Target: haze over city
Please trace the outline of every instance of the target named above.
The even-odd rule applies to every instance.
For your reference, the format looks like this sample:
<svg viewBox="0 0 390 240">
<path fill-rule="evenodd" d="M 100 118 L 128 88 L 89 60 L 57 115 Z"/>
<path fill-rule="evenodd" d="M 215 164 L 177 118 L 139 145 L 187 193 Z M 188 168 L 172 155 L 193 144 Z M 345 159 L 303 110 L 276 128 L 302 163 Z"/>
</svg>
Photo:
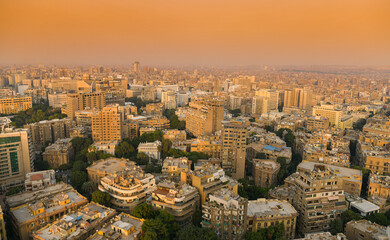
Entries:
<svg viewBox="0 0 390 240">
<path fill-rule="evenodd" d="M 34 1 L 22 0 L 0 1 L 0 64 L 119 64 L 123 65 L 138 60 L 147 65 L 174 66 L 190 65 L 207 66 L 237 66 L 269 64 L 274 65 L 390 65 L 390 2 L 386 0 L 329 0 L 325 1 L 291 0 L 262 1 L 254 0 L 215 0 L 211 1 L 199 0 L 136 1 L 130 0 L 97 1 L 81 0 L 60 1 L 38 0 Z"/>
</svg>

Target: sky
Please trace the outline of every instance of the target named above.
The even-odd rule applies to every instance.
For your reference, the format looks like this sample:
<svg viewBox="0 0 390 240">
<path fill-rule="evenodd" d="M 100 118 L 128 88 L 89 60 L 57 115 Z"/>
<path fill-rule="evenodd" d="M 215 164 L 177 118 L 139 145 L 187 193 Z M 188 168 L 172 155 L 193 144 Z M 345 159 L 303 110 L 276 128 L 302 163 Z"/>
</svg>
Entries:
<svg viewBox="0 0 390 240">
<path fill-rule="evenodd" d="M 145 65 L 185 66 L 191 65 L 210 66 L 281 65 L 390 65 L 390 0 L 133 0 L 0 0 L 0 64 L 118 64 L 123 65 L 138 61 Z"/>
</svg>

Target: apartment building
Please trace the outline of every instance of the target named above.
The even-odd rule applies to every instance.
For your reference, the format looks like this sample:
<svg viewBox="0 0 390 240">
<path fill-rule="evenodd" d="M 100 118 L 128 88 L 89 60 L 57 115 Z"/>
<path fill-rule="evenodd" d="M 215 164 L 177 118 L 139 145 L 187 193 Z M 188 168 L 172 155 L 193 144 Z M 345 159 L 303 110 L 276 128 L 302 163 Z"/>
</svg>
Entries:
<svg viewBox="0 0 390 240">
<path fill-rule="evenodd" d="M 112 154 L 110 155 L 115 155 L 115 150 L 116 146 L 118 146 L 120 142 L 116 140 L 112 140 L 114 141 L 106 141 L 94 142 L 88 149 L 89 152 L 93 152 L 102 151 L 105 153 Z"/>
<path fill-rule="evenodd" d="M 378 135 L 390 136 L 390 118 L 386 118 L 388 119 L 377 122 L 370 122 L 363 126 L 363 133 L 366 133 Z"/>
<path fill-rule="evenodd" d="M 125 168 L 118 172 L 110 174 L 108 174 L 100 179 L 98 189 L 103 192 L 107 192 L 111 197 L 111 203 L 113 207 L 119 211 L 129 212 L 136 206 L 145 202 L 147 198 L 155 189 L 155 179 L 153 175 L 148 173 L 147 174 L 138 166 L 133 162 L 129 162 Z"/>
<path fill-rule="evenodd" d="M 334 127 L 339 128 L 341 123 L 342 115 L 342 111 L 337 109 L 336 109 L 334 105 L 323 105 L 319 106 L 314 106 L 313 109 L 312 115 L 315 116 L 319 116 L 324 118 L 328 118 L 331 126 L 336 126 Z"/>
<path fill-rule="evenodd" d="M 54 108 L 61 108 L 66 106 L 67 102 L 67 93 L 56 93 L 52 94 L 48 94 L 48 98 L 49 106 L 53 107 Z"/>
<path fill-rule="evenodd" d="M 254 159 L 252 160 L 253 164 L 253 170 L 252 172 L 254 180 L 256 186 L 258 186 L 262 188 L 268 188 L 278 183 L 277 175 L 278 175 L 280 168 L 280 164 L 277 162 L 273 160 L 259 159 Z"/>
<path fill-rule="evenodd" d="M 357 221 L 351 221 L 346 224 L 345 230 L 345 234 L 347 238 L 347 239 L 360 240 L 390 240 L 389 233 L 390 235 L 389 230 L 382 226 L 375 223 L 372 223 L 367 220 L 361 220 Z"/>
<path fill-rule="evenodd" d="M 377 174 L 370 174 L 369 180 L 368 193 L 369 196 L 375 196 L 386 199 L 390 199 L 390 176 L 386 176 Z"/>
<path fill-rule="evenodd" d="M 239 240 L 243 238 L 246 232 L 248 223 L 247 218 L 248 204 L 248 200 L 239 196 L 238 194 L 231 190 L 226 188 L 222 188 L 209 195 L 208 200 L 202 206 L 203 219 L 201 223 L 202 227 L 210 229 L 216 233 L 219 239 Z"/>
<path fill-rule="evenodd" d="M 75 127 L 76 123 L 69 118 L 65 118 L 63 119 L 44 120 L 36 123 L 32 123 L 24 126 L 24 128 L 28 129 L 31 135 L 32 143 L 35 151 L 40 151 L 43 145 L 44 147 L 46 143 L 53 143 L 59 139 L 69 138 L 71 130 Z"/>
<path fill-rule="evenodd" d="M 175 221 L 181 224 L 187 224 L 191 222 L 193 213 L 199 208 L 200 202 L 199 194 L 196 188 L 185 183 L 178 184 L 174 182 L 170 181 L 162 181 L 157 184 L 157 188 L 152 194 L 152 198 L 150 202 L 153 208 L 158 209 L 162 209 L 167 211 L 175 217 Z"/>
<path fill-rule="evenodd" d="M 215 164 L 208 163 L 196 168 L 194 171 L 187 172 L 181 172 L 181 182 L 186 183 L 190 183 L 194 187 L 198 189 L 201 200 L 201 204 L 204 204 L 209 194 L 214 192 L 223 187 L 231 188 L 233 192 L 238 193 L 238 182 L 231 178 L 225 175 L 225 173 L 219 165 Z"/>
<path fill-rule="evenodd" d="M 14 114 L 32 108 L 32 98 L 30 97 L 8 97 L 4 98 L 0 98 L 0 114 L 6 114 L 4 115 Z"/>
<path fill-rule="evenodd" d="M 100 227 L 116 215 L 116 211 L 110 208 L 105 207 L 101 205 L 91 202 L 83 207 L 76 210 L 63 216 L 59 219 L 54 222 L 43 227 L 33 233 L 33 239 L 36 240 L 63 239 L 73 240 L 80 239 L 85 239 L 96 232 Z"/>
<path fill-rule="evenodd" d="M 284 108 L 295 107 L 297 107 L 301 109 L 310 109 L 312 105 L 313 97 L 313 91 L 305 89 L 299 88 L 295 88 L 292 90 L 288 90 L 284 91 Z"/>
<path fill-rule="evenodd" d="M 185 141 L 187 137 L 187 135 L 185 131 L 183 130 L 171 129 L 167 129 L 169 130 L 164 130 L 163 133 L 164 133 L 163 138 L 166 139 L 170 140 L 172 143 L 175 142 Z"/>
<path fill-rule="evenodd" d="M 164 105 L 161 103 L 148 103 L 150 104 L 146 104 L 146 108 L 145 109 L 147 114 L 154 115 L 160 115 L 160 117 L 163 113 L 164 109 Z"/>
<path fill-rule="evenodd" d="M 24 185 L 25 175 L 30 172 L 34 170 L 34 157 L 31 146 L 31 139 L 27 130 L 25 129 L 19 129 L 17 130 L 13 130 L 5 131 L 0 133 L 0 161 L 1 165 L 0 174 L 0 185 L 3 190 L 7 189 L 9 187 L 15 186 Z"/>
<path fill-rule="evenodd" d="M 322 231 L 328 231 L 330 228 L 330 222 L 340 216 L 340 214 L 349 208 L 345 199 L 343 183 L 338 175 L 327 165 L 307 162 L 303 162 L 298 166 L 297 173 L 293 177 L 296 188 L 296 194 L 293 203 L 294 206 L 299 213 L 297 221 L 297 229 L 300 234 L 310 233 Z"/>
<path fill-rule="evenodd" d="M 229 122 L 223 122 L 223 126 L 221 136 L 221 144 L 222 142 L 221 154 L 222 166 L 225 171 L 231 173 L 234 179 L 239 179 L 244 178 L 245 174 L 245 160 L 246 150 L 247 142 L 246 144 L 247 136 L 247 128 L 242 122 L 236 121 Z"/>
<path fill-rule="evenodd" d="M 189 108 L 186 114 L 186 130 L 192 134 L 197 137 L 202 136 L 210 135 L 218 131 L 222 128 L 221 122 L 224 116 L 224 101 L 220 99 L 205 97 L 199 97 L 191 100 L 189 104 Z"/>
<path fill-rule="evenodd" d="M 111 240 L 115 239 L 122 240 L 137 240 L 141 238 L 142 226 L 145 220 L 134 217 L 129 214 L 124 213 L 120 213 L 120 214 L 111 219 L 111 220 L 100 228 L 96 230 L 97 232 L 91 236 L 86 239 L 89 240 Z"/>
<path fill-rule="evenodd" d="M 88 179 L 93 182 L 97 187 L 100 183 L 101 178 L 102 178 L 108 175 L 113 175 L 119 173 L 125 169 L 128 168 L 133 168 L 135 164 L 127 159 L 121 158 L 123 159 L 111 157 L 110 158 L 98 160 L 99 161 L 94 161 L 87 169 L 88 175 Z"/>
<path fill-rule="evenodd" d="M 325 117 L 317 116 L 312 116 L 306 120 L 306 129 L 309 131 L 316 131 L 320 129 L 324 129 L 324 130 L 329 128 L 329 119 Z"/>
<path fill-rule="evenodd" d="M 130 119 L 127 119 L 123 121 L 122 128 L 123 134 L 122 132 L 123 138 L 135 139 L 133 138 L 140 136 L 139 131 L 139 125 L 137 122 Z"/>
<path fill-rule="evenodd" d="M 157 140 L 158 141 L 152 142 L 150 142 L 140 143 L 138 147 L 138 152 L 142 152 L 144 153 L 151 158 L 154 159 L 160 160 L 161 154 L 160 150 L 161 142 Z"/>
<path fill-rule="evenodd" d="M 271 226 L 277 226 L 282 223 L 284 227 L 284 235 L 285 239 L 295 239 L 295 231 L 298 213 L 295 209 L 289 202 L 281 200 L 273 199 L 268 199 L 260 198 L 252 201 L 248 201 L 247 219 L 248 225 L 248 231 L 256 232 L 263 228 L 267 228 Z"/>
<path fill-rule="evenodd" d="M 189 172 L 191 169 L 191 161 L 189 160 L 185 157 L 177 158 L 172 157 L 168 157 L 164 159 L 162 169 L 162 173 L 164 174 L 176 176 L 180 176 L 181 172 Z"/>
<path fill-rule="evenodd" d="M 59 183 L 34 192 L 26 192 L 17 194 L 7 198 L 7 205 L 10 209 L 9 212 L 13 231 L 17 238 L 24 240 L 31 239 L 31 233 L 36 230 L 44 226 L 53 222 L 57 219 L 73 210 L 75 210 L 81 206 L 87 204 L 88 200 L 83 196 L 81 195 L 70 186 L 63 183 Z"/>
<path fill-rule="evenodd" d="M 191 140 L 190 145 L 190 151 L 192 151 L 201 152 L 206 154 L 212 158 L 220 158 L 221 154 L 222 145 L 220 139 L 217 139 L 220 137 L 211 136 L 209 137 L 203 137 Z"/>
<path fill-rule="evenodd" d="M 28 173 L 27 172 L 24 186 L 26 191 L 35 191 L 43 189 L 47 187 L 48 186 L 56 184 L 55 174 L 55 170 L 44 170 L 46 171 L 41 171 Z"/>
<path fill-rule="evenodd" d="M 74 156 L 74 152 L 71 140 L 73 140 L 71 138 L 68 138 L 64 139 L 58 139 L 55 143 L 50 145 L 46 147 L 45 152 L 41 155 L 43 156 L 43 160 L 48 162 L 51 168 L 59 168 L 62 164 L 67 164 L 72 160 Z"/>
<path fill-rule="evenodd" d="M 119 110 L 117 105 L 113 107 L 103 107 L 103 109 L 97 113 L 92 115 L 92 137 L 93 141 L 121 141 L 123 137 L 122 134 L 122 128 L 123 114 Z"/>
<path fill-rule="evenodd" d="M 66 112 L 69 118 L 74 119 L 75 117 L 75 112 L 80 110 L 84 110 L 88 108 L 91 109 L 101 109 L 106 105 L 105 101 L 105 97 L 104 93 L 96 92 L 92 93 L 82 93 L 68 94 L 67 99 L 67 105 Z"/>
</svg>

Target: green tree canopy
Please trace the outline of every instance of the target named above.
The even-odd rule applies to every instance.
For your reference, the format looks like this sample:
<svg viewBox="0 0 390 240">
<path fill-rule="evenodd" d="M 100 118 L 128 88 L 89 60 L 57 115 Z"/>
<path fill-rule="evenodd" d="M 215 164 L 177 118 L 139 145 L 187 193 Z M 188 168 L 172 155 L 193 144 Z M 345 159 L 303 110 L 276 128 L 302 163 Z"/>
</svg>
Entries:
<svg viewBox="0 0 390 240">
<path fill-rule="evenodd" d="M 111 197 L 108 193 L 99 191 L 100 190 L 97 190 L 92 193 L 92 197 L 91 201 L 102 205 L 107 206 L 109 207 L 111 204 Z"/>
<path fill-rule="evenodd" d="M 210 229 L 197 227 L 192 225 L 189 225 L 181 229 L 177 232 L 177 240 L 188 240 L 192 239 L 211 240 L 217 240 L 218 238 L 216 234 L 212 231 Z"/>
<path fill-rule="evenodd" d="M 82 171 L 73 171 L 71 175 L 71 180 L 70 178 L 71 184 L 75 189 L 80 190 L 81 187 L 83 183 L 87 181 L 87 176 L 86 172 Z"/>
<path fill-rule="evenodd" d="M 159 212 L 153 209 L 152 206 L 149 205 L 145 203 L 144 203 L 135 207 L 132 212 L 132 215 L 139 218 L 148 219 L 156 217 L 159 213 Z"/>
<path fill-rule="evenodd" d="M 75 161 L 73 164 L 72 172 L 73 171 L 85 171 L 87 166 L 87 164 L 83 161 L 77 160 L 79 161 Z"/>
</svg>

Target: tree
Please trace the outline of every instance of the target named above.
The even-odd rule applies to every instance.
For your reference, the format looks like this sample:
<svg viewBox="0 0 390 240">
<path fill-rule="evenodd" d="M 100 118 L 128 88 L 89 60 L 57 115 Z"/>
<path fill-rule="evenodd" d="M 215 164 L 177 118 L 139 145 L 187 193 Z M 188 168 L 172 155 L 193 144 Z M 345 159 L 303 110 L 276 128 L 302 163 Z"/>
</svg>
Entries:
<svg viewBox="0 0 390 240">
<path fill-rule="evenodd" d="M 50 169 L 50 166 L 48 162 L 43 160 L 37 160 L 34 165 L 36 171 L 41 171 Z"/>
<path fill-rule="evenodd" d="M 148 155 L 143 152 L 138 152 L 137 157 L 137 163 L 140 165 L 145 165 L 149 163 L 149 159 L 150 159 Z"/>
<path fill-rule="evenodd" d="M 94 191 L 96 190 L 96 188 L 93 182 L 89 181 L 82 183 L 82 185 L 81 190 L 84 196 L 85 196 L 90 200 Z"/>
<path fill-rule="evenodd" d="M 161 151 L 162 157 L 164 160 L 168 155 L 168 153 L 172 146 L 172 142 L 168 139 L 162 139 L 162 143 L 160 147 L 159 145 L 159 150 Z"/>
<path fill-rule="evenodd" d="M 73 171 L 71 175 L 71 180 L 70 178 L 71 184 L 72 186 L 77 189 L 80 190 L 81 187 L 84 182 L 86 182 L 87 178 L 87 176 L 86 172 L 82 171 Z"/>
<path fill-rule="evenodd" d="M 135 152 L 135 150 L 133 146 L 127 142 L 125 141 L 119 144 L 119 145 L 115 147 L 115 153 L 116 157 L 120 157 L 130 158 L 131 154 Z"/>
<path fill-rule="evenodd" d="M 193 215 L 192 218 L 192 223 L 194 226 L 201 227 L 202 215 L 202 211 L 200 210 L 196 210 Z"/>
<path fill-rule="evenodd" d="M 367 220 L 369 220 L 370 221 L 386 227 L 390 225 L 390 221 L 384 213 L 375 213 L 367 216 Z"/>
<path fill-rule="evenodd" d="M 177 240 L 186 240 L 193 239 L 212 240 L 217 240 L 218 238 L 216 234 L 212 231 L 210 229 L 197 227 L 198 226 L 188 225 L 177 232 Z"/>
<path fill-rule="evenodd" d="M 85 162 L 81 161 L 75 161 L 73 165 L 72 171 L 85 171 L 87 166 L 87 164 Z"/>
<path fill-rule="evenodd" d="M 92 197 L 91 201 L 108 207 L 111 205 L 111 197 L 108 193 L 99 191 L 100 190 L 97 190 L 92 193 Z"/>
<path fill-rule="evenodd" d="M 263 228 L 258 231 L 259 232 L 254 232 L 248 231 L 245 236 L 245 240 L 280 240 L 284 239 L 284 225 L 285 224 L 281 223 L 275 226 L 271 226 L 267 228 Z"/>
<path fill-rule="evenodd" d="M 145 203 L 144 203 L 135 207 L 132 212 L 132 215 L 136 217 L 146 219 L 150 219 L 156 217 L 159 213 L 159 212 L 153 209 L 152 206 L 149 205 Z"/>
<path fill-rule="evenodd" d="M 148 219 L 143 223 L 142 228 L 143 235 L 140 239 L 147 240 L 151 239 L 149 240 L 161 239 L 168 240 L 169 238 L 169 233 L 166 224 L 164 224 L 161 220 L 157 219 Z"/>
</svg>

